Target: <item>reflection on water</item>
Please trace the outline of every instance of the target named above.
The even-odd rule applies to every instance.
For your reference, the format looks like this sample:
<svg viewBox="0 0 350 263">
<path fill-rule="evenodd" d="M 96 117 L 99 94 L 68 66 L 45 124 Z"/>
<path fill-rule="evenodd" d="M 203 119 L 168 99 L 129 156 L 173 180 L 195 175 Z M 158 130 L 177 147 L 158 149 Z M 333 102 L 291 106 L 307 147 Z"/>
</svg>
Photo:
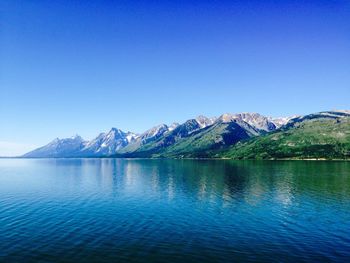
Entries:
<svg viewBox="0 0 350 263">
<path fill-rule="evenodd" d="M 179 262 L 186 260 L 205 262 L 235 260 L 255 261 L 334 260 L 342 261 L 350 258 L 350 162 L 278 161 L 169 160 L 79 159 L 56 159 L 8 160 L 2 159 L 0 165 L 0 260 L 29 261 L 74 261 L 78 260 L 97 261 L 123 260 L 136 262 L 155 261 Z"/>
<path fill-rule="evenodd" d="M 250 200 L 255 203 L 264 200 L 264 194 L 274 192 L 275 198 L 285 204 L 292 201 L 294 195 L 307 194 L 318 195 L 321 199 L 331 195 L 335 199 L 349 198 L 350 190 L 350 164 L 346 162 L 324 162 L 280 161 L 276 162 L 256 161 L 239 161 L 185 160 L 134 160 L 112 159 L 51 159 L 49 160 L 31 160 L 31 162 L 45 163 L 50 170 L 54 164 L 55 173 L 65 175 L 68 184 L 83 185 L 95 184 L 111 192 L 115 192 L 119 190 L 135 192 L 149 190 L 152 194 L 169 195 L 173 198 L 177 191 L 181 193 L 186 193 L 201 200 L 205 200 L 216 197 L 228 200 Z"/>
</svg>

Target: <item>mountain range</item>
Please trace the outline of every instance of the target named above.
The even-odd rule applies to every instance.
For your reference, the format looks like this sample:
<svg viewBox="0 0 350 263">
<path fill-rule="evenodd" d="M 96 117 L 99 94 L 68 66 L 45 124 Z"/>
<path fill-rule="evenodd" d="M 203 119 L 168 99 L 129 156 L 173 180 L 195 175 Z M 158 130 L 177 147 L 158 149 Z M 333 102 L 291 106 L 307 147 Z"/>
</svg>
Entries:
<svg viewBox="0 0 350 263">
<path fill-rule="evenodd" d="M 131 133 L 113 127 L 108 133 L 101 133 L 89 142 L 77 135 L 70 138 L 61 139 L 57 138 L 48 144 L 25 154 L 21 157 L 32 158 L 106 157 L 143 158 L 222 158 L 245 159 L 324 158 L 336 158 L 345 159 L 350 157 L 350 111 L 326 111 L 302 116 L 295 116 L 280 118 L 267 117 L 257 113 L 224 114 L 219 117 L 210 118 L 203 116 L 188 120 L 182 124 L 174 123 L 170 125 L 161 124 L 150 129 L 141 134 Z"/>
</svg>

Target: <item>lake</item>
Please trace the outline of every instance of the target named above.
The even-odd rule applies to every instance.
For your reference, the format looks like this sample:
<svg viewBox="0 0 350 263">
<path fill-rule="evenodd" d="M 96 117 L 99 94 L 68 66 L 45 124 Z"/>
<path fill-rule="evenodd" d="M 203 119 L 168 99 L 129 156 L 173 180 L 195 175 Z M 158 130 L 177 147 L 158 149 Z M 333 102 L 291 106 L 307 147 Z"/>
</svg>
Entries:
<svg viewBox="0 0 350 263">
<path fill-rule="evenodd" d="M 241 161 L 219 160 L 148 160 L 100 159 L 0 159 L 0 262 L 7 262 L 214 262 L 261 261 L 270 262 L 321 261 L 350 262 L 350 162 L 304 161 Z"/>
</svg>

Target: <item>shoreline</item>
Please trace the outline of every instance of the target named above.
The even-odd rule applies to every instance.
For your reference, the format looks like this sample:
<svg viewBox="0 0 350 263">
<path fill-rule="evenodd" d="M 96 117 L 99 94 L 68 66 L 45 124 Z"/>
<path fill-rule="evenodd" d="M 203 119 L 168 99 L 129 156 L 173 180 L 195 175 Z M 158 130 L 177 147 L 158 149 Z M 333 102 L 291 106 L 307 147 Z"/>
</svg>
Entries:
<svg viewBox="0 0 350 263">
<path fill-rule="evenodd" d="M 106 156 L 108 157 L 0 157 L 0 159 L 114 159 L 137 160 L 216 160 L 221 161 L 221 160 L 244 161 L 317 161 L 350 161 L 350 159 L 349 158 L 345 159 L 337 158 L 332 159 L 324 158 L 281 158 L 259 159 L 246 159 L 224 158 L 159 158 L 131 157 L 110 157 Z"/>
</svg>

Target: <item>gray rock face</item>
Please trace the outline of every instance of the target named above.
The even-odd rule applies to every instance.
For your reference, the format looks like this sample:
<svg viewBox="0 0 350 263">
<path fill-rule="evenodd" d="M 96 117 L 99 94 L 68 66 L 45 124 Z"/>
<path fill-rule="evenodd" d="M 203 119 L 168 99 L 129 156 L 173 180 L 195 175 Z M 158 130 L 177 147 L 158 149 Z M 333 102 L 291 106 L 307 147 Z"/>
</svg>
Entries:
<svg viewBox="0 0 350 263">
<path fill-rule="evenodd" d="M 205 116 L 201 115 L 196 118 L 196 120 L 197 122 L 201 128 L 204 128 L 211 125 L 215 123 L 216 118 L 209 118 Z"/>
<path fill-rule="evenodd" d="M 218 120 L 224 123 L 235 122 L 243 124 L 244 123 L 248 124 L 257 131 L 264 131 L 269 132 L 274 130 L 277 128 L 276 126 L 269 118 L 257 113 L 245 113 L 233 114 L 228 113 L 221 115 Z"/>
<path fill-rule="evenodd" d="M 165 133 L 169 131 L 169 127 L 167 125 L 163 124 L 156 126 L 148 130 L 139 137 L 139 139 L 141 142 L 141 144 L 145 144 L 149 142 L 157 139 L 163 135 Z"/>
<path fill-rule="evenodd" d="M 258 113 L 242 113 L 234 114 L 226 113 L 217 118 L 209 118 L 201 115 L 194 119 L 188 120 L 182 124 L 174 123 L 169 126 L 163 124 L 153 127 L 140 135 L 130 132 L 124 132 L 119 129 L 113 128 L 107 133 L 102 133 L 90 141 L 84 141 L 80 136 L 76 136 L 65 139 L 56 139 L 44 146 L 25 154 L 23 157 L 81 157 L 108 156 L 118 154 L 132 153 L 140 150 L 144 152 L 149 152 L 155 149 L 159 152 L 163 149 L 175 149 L 178 151 L 187 147 L 192 148 L 204 145 L 208 148 L 217 146 L 219 141 L 226 145 L 251 137 L 258 136 L 279 129 L 285 129 L 306 120 L 310 120 L 322 118 L 335 119 L 346 117 L 350 117 L 350 111 L 344 110 L 335 110 L 316 113 L 303 116 L 297 116 L 281 118 L 273 118 L 264 116 Z M 189 151 L 192 149 L 185 149 Z"/>
<path fill-rule="evenodd" d="M 117 128 L 113 128 L 107 133 L 102 133 L 94 139 L 87 143 L 85 147 L 81 151 L 81 156 L 98 156 L 111 155 L 117 153 L 117 151 L 126 146 L 131 142 L 135 140 L 136 135 L 130 132 L 126 133 Z"/>
<path fill-rule="evenodd" d="M 57 138 L 48 144 L 25 154 L 23 157 L 32 158 L 38 158 L 59 157 L 73 157 L 79 154 L 82 149 L 83 149 L 87 142 L 83 140 L 80 136 L 76 135 L 76 136 L 70 138 L 62 139 Z"/>
<path fill-rule="evenodd" d="M 347 117 L 350 117 L 350 112 L 345 110 L 338 110 L 334 111 L 327 111 L 300 116 L 295 116 L 297 117 L 292 118 L 283 126 L 281 127 L 287 129 L 296 125 L 299 123 L 306 121 L 310 121 L 320 119 L 339 119 Z"/>
</svg>

